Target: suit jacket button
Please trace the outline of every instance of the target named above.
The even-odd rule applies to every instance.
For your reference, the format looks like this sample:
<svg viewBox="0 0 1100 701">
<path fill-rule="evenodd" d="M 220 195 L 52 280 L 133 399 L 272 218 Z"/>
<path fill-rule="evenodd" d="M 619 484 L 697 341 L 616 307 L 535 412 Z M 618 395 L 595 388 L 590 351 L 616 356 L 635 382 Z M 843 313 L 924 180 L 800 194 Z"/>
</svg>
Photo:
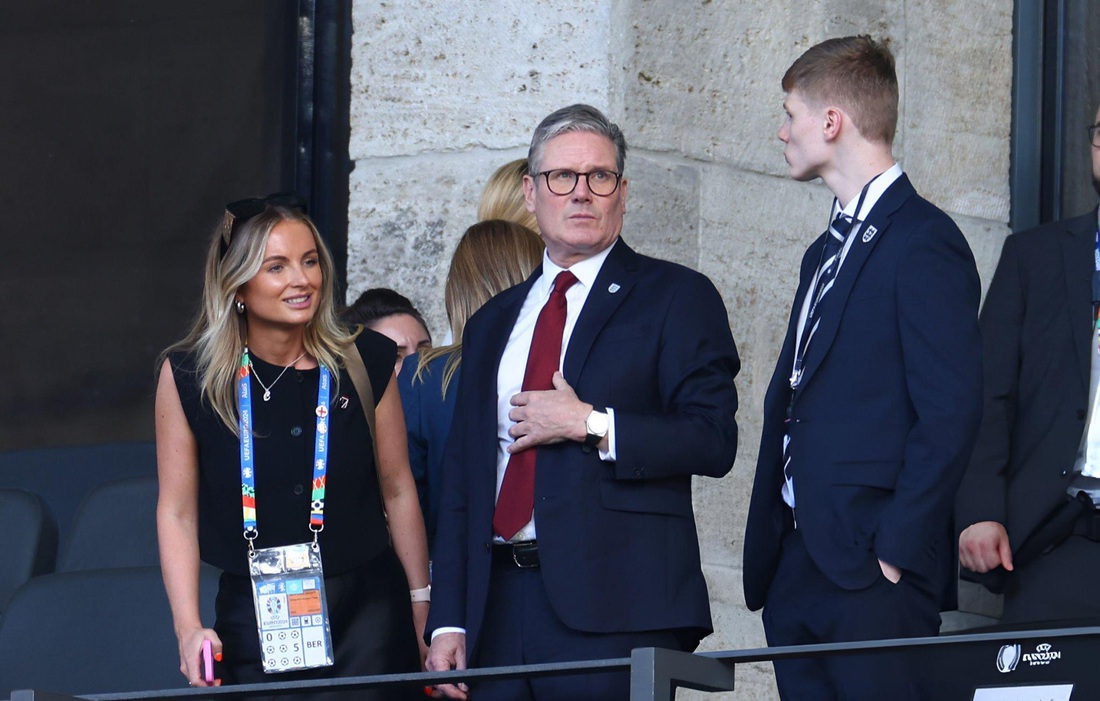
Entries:
<svg viewBox="0 0 1100 701">
<path fill-rule="evenodd" d="M 296 495 L 300 495 L 304 493 L 304 486 L 301 484 L 295 484 L 292 491 Z"/>
<path fill-rule="evenodd" d="M 491 542 L 487 541 L 483 543 L 486 552 L 491 552 L 492 546 Z"/>
<path fill-rule="evenodd" d="M 1077 412 L 1077 419 L 1083 422 L 1086 418 L 1086 411 L 1083 409 L 1079 409 Z"/>
</svg>

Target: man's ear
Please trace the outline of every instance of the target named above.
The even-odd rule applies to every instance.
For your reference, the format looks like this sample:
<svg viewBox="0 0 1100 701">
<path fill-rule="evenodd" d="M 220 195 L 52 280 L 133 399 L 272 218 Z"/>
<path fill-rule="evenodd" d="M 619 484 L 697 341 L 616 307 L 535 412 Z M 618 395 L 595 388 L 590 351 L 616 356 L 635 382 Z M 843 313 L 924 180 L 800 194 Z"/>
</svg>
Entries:
<svg viewBox="0 0 1100 701">
<path fill-rule="evenodd" d="M 847 118 L 846 114 L 836 107 L 829 107 L 824 110 L 823 134 L 826 141 L 833 141 L 839 136 L 844 122 Z"/>
<path fill-rule="evenodd" d="M 535 204 L 534 200 L 536 183 L 533 176 L 529 175 L 524 175 L 522 181 L 526 210 L 534 214 L 535 210 Z"/>
</svg>

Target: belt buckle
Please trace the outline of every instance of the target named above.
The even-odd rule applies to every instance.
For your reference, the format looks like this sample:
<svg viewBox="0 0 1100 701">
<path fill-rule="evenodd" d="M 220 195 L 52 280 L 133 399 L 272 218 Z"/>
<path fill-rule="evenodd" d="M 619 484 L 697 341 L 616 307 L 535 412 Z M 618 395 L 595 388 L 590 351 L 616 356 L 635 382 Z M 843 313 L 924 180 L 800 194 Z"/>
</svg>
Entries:
<svg viewBox="0 0 1100 701">
<path fill-rule="evenodd" d="M 537 544 L 533 541 L 518 543 L 512 545 L 512 558 L 517 567 L 523 569 L 529 569 L 539 567 L 538 561 L 531 562 L 526 556 L 531 555 L 537 556 Z"/>
</svg>

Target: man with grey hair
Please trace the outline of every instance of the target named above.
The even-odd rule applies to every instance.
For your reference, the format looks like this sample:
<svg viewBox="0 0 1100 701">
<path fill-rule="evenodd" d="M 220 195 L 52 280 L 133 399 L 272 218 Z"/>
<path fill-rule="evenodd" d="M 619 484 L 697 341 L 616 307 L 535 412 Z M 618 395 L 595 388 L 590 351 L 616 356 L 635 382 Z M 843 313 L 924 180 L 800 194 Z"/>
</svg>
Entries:
<svg viewBox="0 0 1100 701">
<path fill-rule="evenodd" d="M 701 569 L 691 496 L 692 475 L 721 477 L 731 469 L 737 447 L 735 378 L 739 363 L 722 298 L 707 278 L 682 266 L 636 254 L 620 237 L 628 182 L 622 177 L 626 147 L 621 131 L 595 108 L 578 104 L 550 114 L 536 129 L 529 152 L 530 174 L 523 179 L 527 208 L 535 214 L 546 248 L 542 266 L 526 282 L 493 298 L 468 321 L 463 340 L 463 369 L 444 467 L 444 485 L 434 562 L 434 599 L 427 628 L 432 641 L 427 666 L 434 670 L 623 657 L 633 648 L 651 646 L 691 650 L 712 630 L 707 589 Z M 626 699 L 629 677 L 621 672 L 481 682 L 473 688 L 477 699 Z M 465 698 L 466 686 L 440 685 L 446 696 Z"/>
</svg>

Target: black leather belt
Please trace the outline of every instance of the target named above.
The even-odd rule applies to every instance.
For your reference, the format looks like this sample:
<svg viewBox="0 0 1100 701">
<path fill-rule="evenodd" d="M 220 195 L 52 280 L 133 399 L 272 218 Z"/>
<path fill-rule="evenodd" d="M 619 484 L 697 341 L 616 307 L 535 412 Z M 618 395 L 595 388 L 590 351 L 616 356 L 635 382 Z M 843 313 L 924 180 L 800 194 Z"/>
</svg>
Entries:
<svg viewBox="0 0 1100 701">
<path fill-rule="evenodd" d="M 494 543 L 493 550 L 493 563 L 521 569 L 539 568 L 540 562 L 537 541 L 524 541 L 515 543 Z"/>
<path fill-rule="evenodd" d="M 1082 536 L 1092 541 L 1100 541 L 1100 512 L 1094 510 L 1085 512 L 1074 524 L 1073 534 Z"/>
</svg>

